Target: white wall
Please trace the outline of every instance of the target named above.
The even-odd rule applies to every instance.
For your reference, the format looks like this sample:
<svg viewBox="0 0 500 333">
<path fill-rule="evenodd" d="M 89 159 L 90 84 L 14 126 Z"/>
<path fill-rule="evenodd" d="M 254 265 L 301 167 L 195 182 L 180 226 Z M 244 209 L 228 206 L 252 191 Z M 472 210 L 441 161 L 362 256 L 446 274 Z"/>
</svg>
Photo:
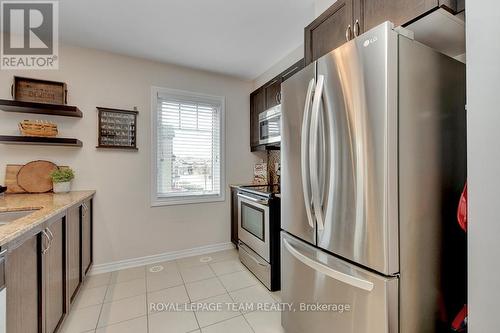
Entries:
<svg viewBox="0 0 500 333">
<path fill-rule="evenodd" d="M 334 3 L 337 1 L 335 0 L 315 0 L 315 14 L 317 18 L 320 15 Z"/>
<path fill-rule="evenodd" d="M 270 80 L 278 75 L 298 61 L 304 57 L 304 45 L 302 44 L 276 63 L 270 68 L 256 78 L 254 80 L 253 84 L 253 88 L 256 89 L 263 85 Z"/>
<path fill-rule="evenodd" d="M 208 245 L 229 242 L 230 234 L 229 218 L 230 214 L 229 193 L 224 202 L 217 203 L 149 208 L 150 174 L 150 87 L 155 86 L 187 90 L 226 97 L 226 165 L 227 183 L 247 183 L 252 179 L 253 163 L 257 157 L 249 152 L 249 94 L 252 88 L 252 83 L 214 74 L 76 47 L 63 47 L 60 53 L 60 71 L 0 71 L 0 98 L 10 99 L 10 86 L 14 75 L 50 79 L 67 82 L 69 90 L 69 103 L 80 107 L 84 114 L 83 119 L 75 119 L 0 112 L 0 134 L 17 134 L 17 123 L 24 119 L 49 119 L 60 124 L 61 136 L 76 137 L 83 141 L 84 147 L 80 149 L 61 147 L 14 146 L 0 145 L 0 184 L 4 178 L 5 164 L 10 163 L 16 164 L 38 159 L 47 159 L 61 165 L 70 165 L 76 172 L 75 189 L 97 189 L 95 201 L 95 263 L 99 264 Z M 138 152 L 97 150 L 97 106 L 131 109 L 136 105 L 139 111 L 138 126 Z"/>
<path fill-rule="evenodd" d="M 500 21 L 497 16 L 500 11 L 500 3 L 494 0 L 474 1 L 466 1 L 467 75 L 468 135 L 468 153 L 469 215 L 468 237 L 469 255 L 468 259 L 469 271 L 469 333 L 498 332 L 498 314 L 500 295 L 500 212 L 499 208 L 500 198 L 500 88 L 500 44 L 497 37 L 500 33 Z"/>
<path fill-rule="evenodd" d="M 253 87 L 255 90 L 279 74 L 299 60 L 304 57 L 304 44 L 302 43 L 289 53 L 281 59 L 277 61 L 274 65 L 254 79 L 253 83 Z M 310 18 L 311 22 L 320 15 L 337 0 L 315 0 L 314 7 L 314 16 Z"/>
</svg>

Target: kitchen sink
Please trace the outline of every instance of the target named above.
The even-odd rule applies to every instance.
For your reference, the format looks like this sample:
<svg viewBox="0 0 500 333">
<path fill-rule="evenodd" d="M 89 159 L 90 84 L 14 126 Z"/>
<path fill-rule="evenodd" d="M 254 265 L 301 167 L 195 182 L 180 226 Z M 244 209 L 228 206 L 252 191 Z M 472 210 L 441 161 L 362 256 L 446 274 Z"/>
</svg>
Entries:
<svg viewBox="0 0 500 333">
<path fill-rule="evenodd" d="M 25 210 L 21 211 L 3 212 L 0 212 L 0 226 L 3 225 L 7 224 L 11 222 L 24 217 L 32 213 L 37 210 Z"/>
</svg>

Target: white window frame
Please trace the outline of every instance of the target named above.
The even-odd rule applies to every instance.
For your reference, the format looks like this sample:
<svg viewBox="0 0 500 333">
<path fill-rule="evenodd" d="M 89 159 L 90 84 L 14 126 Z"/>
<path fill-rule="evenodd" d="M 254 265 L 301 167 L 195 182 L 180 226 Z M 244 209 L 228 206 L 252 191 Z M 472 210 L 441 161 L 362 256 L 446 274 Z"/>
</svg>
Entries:
<svg viewBox="0 0 500 333">
<path fill-rule="evenodd" d="M 190 204 L 196 204 L 225 201 L 226 168 L 225 167 L 225 97 L 198 93 L 194 92 L 153 86 L 151 89 L 151 178 L 151 188 L 150 192 L 151 196 L 151 207 Z M 221 105 L 220 113 L 220 195 L 192 195 L 164 198 L 159 198 L 157 195 L 157 129 L 158 107 L 158 95 L 162 93 L 181 96 L 187 98 L 215 101 Z"/>
</svg>

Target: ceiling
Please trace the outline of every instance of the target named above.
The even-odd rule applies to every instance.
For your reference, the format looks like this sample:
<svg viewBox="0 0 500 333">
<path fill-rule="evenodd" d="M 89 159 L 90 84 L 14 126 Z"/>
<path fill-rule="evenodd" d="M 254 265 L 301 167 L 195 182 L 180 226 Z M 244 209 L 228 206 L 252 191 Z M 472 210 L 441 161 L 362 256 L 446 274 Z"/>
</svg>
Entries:
<svg viewBox="0 0 500 333">
<path fill-rule="evenodd" d="M 303 41 L 303 29 L 314 17 L 314 0 L 116 0 L 112 1 L 92 0 L 60 0 L 60 31 L 62 42 L 80 46 L 92 48 L 225 74 L 248 80 L 255 78 L 300 45 Z"/>
</svg>

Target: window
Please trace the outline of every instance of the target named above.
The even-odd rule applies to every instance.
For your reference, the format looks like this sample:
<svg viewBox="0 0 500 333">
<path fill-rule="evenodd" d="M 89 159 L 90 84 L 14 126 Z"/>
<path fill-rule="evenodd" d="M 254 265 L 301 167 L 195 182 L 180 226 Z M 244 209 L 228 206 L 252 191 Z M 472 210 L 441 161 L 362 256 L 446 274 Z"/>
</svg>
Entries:
<svg viewBox="0 0 500 333">
<path fill-rule="evenodd" d="M 152 96 L 153 100 L 152 133 L 153 159 L 152 186 L 153 190 L 152 201 L 152 206 L 217 201 L 224 201 L 224 162 L 223 158 L 224 128 L 224 98 L 168 89 L 153 88 Z"/>
</svg>

